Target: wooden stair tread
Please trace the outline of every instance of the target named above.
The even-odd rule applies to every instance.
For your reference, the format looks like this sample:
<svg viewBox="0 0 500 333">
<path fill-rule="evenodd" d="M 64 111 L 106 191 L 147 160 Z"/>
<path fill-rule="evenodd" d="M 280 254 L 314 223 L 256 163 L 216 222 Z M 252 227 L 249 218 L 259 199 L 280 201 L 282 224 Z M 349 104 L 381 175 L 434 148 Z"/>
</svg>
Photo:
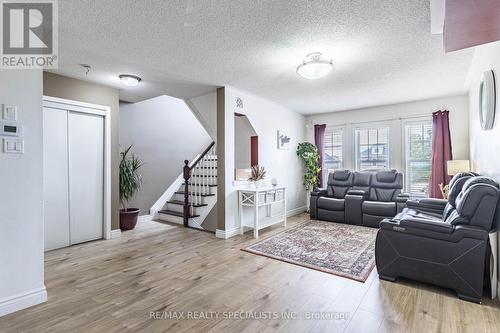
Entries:
<svg viewBox="0 0 500 333">
<path fill-rule="evenodd" d="M 181 212 L 174 211 L 170 210 L 160 210 L 158 213 L 169 215 L 180 217 L 184 217 L 184 214 Z M 199 215 L 191 215 L 187 218 L 192 218 L 199 217 Z"/>
<path fill-rule="evenodd" d="M 192 183 L 188 183 L 188 185 L 193 186 L 204 186 L 213 187 L 217 187 L 217 184 L 204 184 Z M 183 184 L 183 186 L 187 184 L 183 183 L 182 186 Z"/>
<path fill-rule="evenodd" d="M 182 206 L 184 205 L 184 201 L 178 200 L 169 200 L 171 201 L 167 201 L 167 203 L 172 204 L 178 205 L 182 205 Z M 208 204 L 193 204 L 189 203 L 194 207 L 201 207 L 208 206 Z"/>
<path fill-rule="evenodd" d="M 204 197 L 215 196 L 215 194 L 200 194 L 201 197 Z M 176 194 L 184 194 L 184 191 L 178 191 L 176 192 L 174 193 Z M 198 195 L 198 193 L 190 192 L 189 193 L 190 195 L 194 195 L 192 194 Z"/>
</svg>

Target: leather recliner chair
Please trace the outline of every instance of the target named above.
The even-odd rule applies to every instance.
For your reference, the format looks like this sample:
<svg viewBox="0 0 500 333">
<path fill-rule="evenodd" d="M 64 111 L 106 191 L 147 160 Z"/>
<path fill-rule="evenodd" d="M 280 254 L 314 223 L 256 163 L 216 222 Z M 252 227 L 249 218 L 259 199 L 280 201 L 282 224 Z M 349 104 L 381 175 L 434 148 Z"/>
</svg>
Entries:
<svg viewBox="0 0 500 333">
<path fill-rule="evenodd" d="M 347 170 L 340 170 L 329 174 L 327 186 L 326 190 L 314 191 L 311 194 L 311 207 L 310 205 L 311 218 L 339 222 L 345 222 L 345 197 L 348 191 L 351 189 L 353 180 L 353 174 Z"/>
<path fill-rule="evenodd" d="M 441 216 L 426 209 L 425 204 L 416 208 L 411 206 L 392 219 L 386 219 L 380 223 L 380 229 L 377 234 L 375 251 L 377 270 L 381 279 L 392 281 L 402 277 L 433 284 L 455 290 L 461 299 L 480 303 L 482 297 L 484 272 L 489 233 L 492 229 L 493 222 L 499 217 L 495 216 L 499 203 L 499 185 L 489 178 L 466 175 L 454 178 L 454 183 L 450 191 L 451 199 L 443 208 Z M 433 205 L 432 210 L 438 210 Z"/>
<path fill-rule="evenodd" d="M 372 180 L 370 186 L 369 198 L 362 203 L 362 211 L 363 215 L 362 220 L 364 225 L 378 228 L 381 221 L 386 218 L 391 218 L 393 217 L 404 208 L 409 196 L 401 193 L 403 186 L 403 175 L 394 170 L 377 172 L 372 175 Z"/>
<path fill-rule="evenodd" d="M 401 195 L 402 183 L 402 174 L 394 170 L 371 172 L 353 172 L 346 170 L 337 170 L 329 175 L 326 189 L 312 191 L 310 201 L 310 211 L 311 219 L 317 219 L 335 222 L 370 226 L 377 227 L 384 218 L 393 217 L 404 208 L 408 195 Z"/>
</svg>

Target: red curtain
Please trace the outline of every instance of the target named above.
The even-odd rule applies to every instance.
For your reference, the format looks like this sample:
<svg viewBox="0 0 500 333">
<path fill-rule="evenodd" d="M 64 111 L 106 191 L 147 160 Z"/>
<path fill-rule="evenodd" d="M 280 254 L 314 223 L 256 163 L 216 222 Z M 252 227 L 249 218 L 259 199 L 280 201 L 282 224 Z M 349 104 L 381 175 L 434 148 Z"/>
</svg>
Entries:
<svg viewBox="0 0 500 333">
<path fill-rule="evenodd" d="M 429 187 L 429 197 L 434 198 L 443 198 L 439 185 L 440 184 L 447 185 L 452 177 L 448 175 L 447 168 L 447 161 L 452 160 L 452 153 L 451 140 L 449 126 L 449 111 L 439 111 L 433 113 L 433 131 L 432 154 L 432 169 Z"/>
<path fill-rule="evenodd" d="M 319 178 L 319 186 L 323 188 L 323 169 L 324 169 L 323 165 L 324 143 L 324 136 L 326 128 L 326 124 L 323 124 L 319 125 L 314 125 L 315 143 L 316 146 L 318 150 L 320 158 L 320 172 L 318 176 Z"/>
</svg>

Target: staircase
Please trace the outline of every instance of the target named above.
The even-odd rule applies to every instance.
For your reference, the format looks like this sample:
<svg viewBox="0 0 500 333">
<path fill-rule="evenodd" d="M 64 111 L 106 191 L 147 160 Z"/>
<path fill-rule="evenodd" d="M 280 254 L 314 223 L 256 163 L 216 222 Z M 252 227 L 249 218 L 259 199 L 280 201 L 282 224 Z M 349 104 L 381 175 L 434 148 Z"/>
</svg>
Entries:
<svg viewBox="0 0 500 333">
<path fill-rule="evenodd" d="M 157 211 L 151 209 L 156 218 L 160 220 L 185 225 L 183 226 L 204 230 L 202 223 L 215 205 L 217 200 L 217 160 L 215 142 L 212 142 L 193 162 L 185 161 L 182 169 L 182 173 L 178 178 L 165 193 L 159 201 L 162 208 Z M 159 205 L 158 201 L 155 205 Z"/>
</svg>

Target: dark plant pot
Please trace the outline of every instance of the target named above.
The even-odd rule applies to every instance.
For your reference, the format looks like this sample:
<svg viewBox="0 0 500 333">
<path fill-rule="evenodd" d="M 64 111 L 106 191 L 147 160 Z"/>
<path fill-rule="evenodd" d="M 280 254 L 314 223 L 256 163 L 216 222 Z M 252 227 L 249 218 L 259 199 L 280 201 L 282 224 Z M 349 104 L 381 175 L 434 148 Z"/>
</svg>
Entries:
<svg viewBox="0 0 500 333">
<path fill-rule="evenodd" d="M 140 209 L 135 208 L 129 208 L 125 210 L 120 210 L 120 229 L 123 231 L 130 230 L 134 229 L 137 223 L 138 218 Z"/>
</svg>

